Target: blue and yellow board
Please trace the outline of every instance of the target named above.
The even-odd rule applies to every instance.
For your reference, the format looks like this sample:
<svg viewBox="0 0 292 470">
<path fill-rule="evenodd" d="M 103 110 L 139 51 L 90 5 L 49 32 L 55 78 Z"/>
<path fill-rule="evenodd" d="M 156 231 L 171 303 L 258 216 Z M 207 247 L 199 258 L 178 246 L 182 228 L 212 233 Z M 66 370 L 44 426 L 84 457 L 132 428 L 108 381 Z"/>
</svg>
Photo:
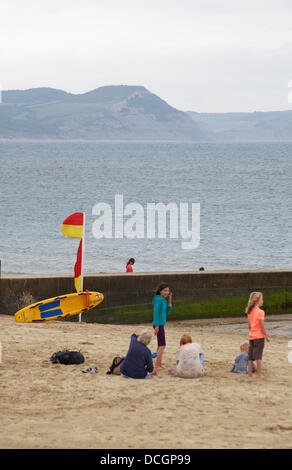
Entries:
<svg viewBox="0 0 292 470">
<path fill-rule="evenodd" d="M 35 303 L 16 312 L 15 317 L 16 322 L 27 323 L 54 320 L 69 317 L 77 314 L 86 312 L 100 304 L 103 301 L 104 297 L 102 293 L 91 291 L 86 291 L 84 292 L 74 293 L 60 296 Z"/>
</svg>

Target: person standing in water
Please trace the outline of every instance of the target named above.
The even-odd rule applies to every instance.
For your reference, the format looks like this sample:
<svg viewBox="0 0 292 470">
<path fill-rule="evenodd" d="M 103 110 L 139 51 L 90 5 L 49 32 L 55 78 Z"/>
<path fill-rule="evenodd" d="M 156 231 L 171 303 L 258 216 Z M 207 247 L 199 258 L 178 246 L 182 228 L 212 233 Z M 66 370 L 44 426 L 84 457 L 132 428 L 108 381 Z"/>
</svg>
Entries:
<svg viewBox="0 0 292 470">
<path fill-rule="evenodd" d="M 155 295 L 152 301 L 154 310 L 153 313 L 153 326 L 155 334 L 157 337 L 157 342 L 158 346 L 157 351 L 157 356 L 155 366 L 152 375 L 156 375 L 157 370 L 164 369 L 162 362 L 162 357 L 166 344 L 165 332 L 164 327 L 166 323 L 167 318 L 172 308 L 172 294 L 167 283 L 163 282 L 156 288 Z"/>
<path fill-rule="evenodd" d="M 134 258 L 130 258 L 126 264 L 126 272 L 133 272 L 133 266 L 132 268 L 133 264 L 134 266 L 135 260 Z"/>
<path fill-rule="evenodd" d="M 251 292 L 248 303 L 245 312 L 247 314 L 249 327 L 249 339 L 248 362 L 248 376 L 252 377 L 253 365 L 253 361 L 256 361 L 257 369 L 256 375 L 260 378 L 262 377 L 261 374 L 262 358 L 265 341 L 265 338 L 269 343 L 270 339 L 267 334 L 264 323 L 265 312 L 260 308 L 263 304 L 263 296 L 261 292 Z"/>
</svg>

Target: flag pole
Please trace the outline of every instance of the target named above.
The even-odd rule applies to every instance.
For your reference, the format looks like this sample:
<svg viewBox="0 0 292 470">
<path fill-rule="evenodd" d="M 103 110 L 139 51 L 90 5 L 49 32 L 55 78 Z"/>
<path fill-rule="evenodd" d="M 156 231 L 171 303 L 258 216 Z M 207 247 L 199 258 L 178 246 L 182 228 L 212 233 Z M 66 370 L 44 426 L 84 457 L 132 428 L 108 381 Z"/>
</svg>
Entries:
<svg viewBox="0 0 292 470">
<path fill-rule="evenodd" d="M 82 248 L 81 265 L 81 290 L 83 293 L 83 271 L 84 261 L 85 243 L 85 211 L 83 214 L 83 229 L 82 244 Z M 79 321 L 80 323 L 82 321 L 81 316 L 82 318 L 82 314 L 80 313 L 79 313 Z"/>
</svg>

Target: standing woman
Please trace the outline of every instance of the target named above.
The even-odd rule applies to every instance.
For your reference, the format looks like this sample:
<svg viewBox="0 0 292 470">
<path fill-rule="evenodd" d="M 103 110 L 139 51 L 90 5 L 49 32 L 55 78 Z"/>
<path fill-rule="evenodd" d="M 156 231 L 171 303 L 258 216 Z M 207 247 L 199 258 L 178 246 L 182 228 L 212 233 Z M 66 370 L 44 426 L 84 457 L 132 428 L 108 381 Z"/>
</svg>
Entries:
<svg viewBox="0 0 292 470">
<path fill-rule="evenodd" d="M 132 266 L 134 265 L 135 261 L 135 259 L 134 258 L 130 258 L 126 264 L 126 272 L 133 272 L 133 270 Z"/>
<path fill-rule="evenodd" d="M 156 288 L 155 295 L 152 301 L 154 309 L 153 316 L 153 326 L 155 334 L 157 337 L 157 342 L 158 346 L 157 351 L 157 357 L 154 369 L 152 375 L 156 374 L 158 369 L 165 369 L 162 365 L 162 356 L 166 345 L 165 332 L 164 327 L 166 323 L 167 316 L 170 312 L 172 307 L 172 294 L 170 291 L 168 284 L 163 282 Z"/>
</svg>

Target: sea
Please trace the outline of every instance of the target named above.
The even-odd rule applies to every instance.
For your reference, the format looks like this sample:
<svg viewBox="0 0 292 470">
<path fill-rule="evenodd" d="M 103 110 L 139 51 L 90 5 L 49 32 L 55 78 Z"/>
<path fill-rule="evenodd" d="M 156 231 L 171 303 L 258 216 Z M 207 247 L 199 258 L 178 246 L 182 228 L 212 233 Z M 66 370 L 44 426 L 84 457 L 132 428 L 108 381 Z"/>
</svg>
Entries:
<svg viewBox="0 0 292 470">
<path fill-rule="evenodd" d="M 205 270 L 276 269 L 291 269 L 292 227 L 292 142 L 283 143 L 147 142 L 22 141 L 0 141 L 0 225 L 0 254 L 2 274 L 73 274 L 79 240 L 64 236 L 60 230 L 63 222 L 71 213 L 85 212 L 84 273 L 113 273 L 124 272 L 128 258 L 135 258 L 134 272 L 198 271 L 202 266 Z M 155 216 L 155 232 L 148 233 L 148 205 L 166 208 L 165 212 Z M 197 243 L 186 243 L 188 233 Z M 183 214 L 188 227 L 182 225 Z M 187 207 L 187 212 L 182 212 L 181 207 Z M 122 207 L 116 208 L 117 199 Z"/>
</svg>

